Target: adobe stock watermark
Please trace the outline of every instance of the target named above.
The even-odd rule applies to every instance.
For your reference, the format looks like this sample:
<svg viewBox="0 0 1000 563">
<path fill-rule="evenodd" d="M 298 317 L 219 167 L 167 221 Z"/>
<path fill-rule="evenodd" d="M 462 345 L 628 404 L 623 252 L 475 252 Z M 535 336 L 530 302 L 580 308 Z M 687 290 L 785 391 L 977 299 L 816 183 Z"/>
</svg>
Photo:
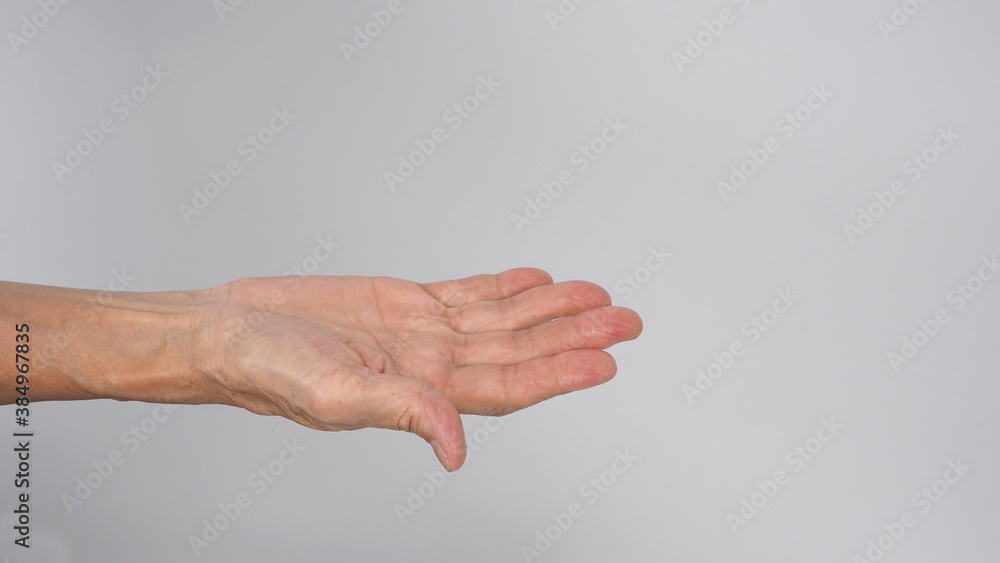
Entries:
<svg viewBox="0 0 1000 563">
<path fill-rule="evenodd" d="M 356 57 L 360 55 L 387 28 L 395 21 L 397 16 L 403 12 L 405 5 L 412 2 L 412 0 L 403 1 L 399 0 L 389 0 L 384 8 L 370 11 L 371 18 L 363 24 L 354 27 L 354 35 L 351 42 L 342 41 L 339 46 L 348 64 Z"/>
<path fill-rule="evenodd" d="M 784 458 L 786 469 L 779 469 L 774 472 L 771 479 L 756 482 L 756 491 L 739 499 L 739 509 L 726 514 L 725 518 L 735 536 L 741 528 L 747 526 L 776 496 L 785 487 L 790 483 L 791 476 L 800 472 L 817 457 L 827 444 L 844 429 L 844 425 L 836 422 L 835 417 L 823 417 L 813 435 L 787 452 Z"/>
<path fill-rule="evenodd" d="M 601 132 L 586 143 L 579 146 L 569 157 L 570 166 L 560 171 L 553 180 L 541 181 L 542 189 L 538 191 L 534 197 L 526 197 L 523 214 L 513 213 L 509 216 L 518 234 L 522 234 L 525 228 L 536 222 L 551 205 L 563 195 L 565 189 L 572 185 L 580 176 L 584 175 L 599 158 L 607 152 L 612 145 L 619 141 L 629 126 L 618 117 L 605 119 Z"/>
<path fill-rule="evenodd" d="M 648 247 L 648 254 L 644 262 L 638 266 L 630 273 L 617 280 L 613 285 L 615 294 L 623 296 L 621 301 L 626 302 L 632 298 L 634 294 L 652 279 L 654 273 L 659 272 L 673 255 L 664 251 L 663 245 Z"/>
<path fill-rule="evenodd" d="M 614 451 L 614 458 L 608 467 L 596 476 L 589 479 L 580 486 L 579 493 L 581 500 L 569 503 L 564 512 L 549 514 L 552 523 L 536 530 L 533 539 L 528 543 L 522 545 L 520 551 L 527 563 L 540 558 L 553 547 L 554 543 L 570 530 L 574 522 L 585 514 L 584 499 L 587 505 L 594 505 L 616 485 L 620 477 L 626 474 L 639 459 L 627 449 Z"/>
<path fill-rule="evenodd" d="M 911 504 L 917 513 L 908 510 L 901 513 L 897 519 L 883 525 L 884 532 L 866 542 L 866 550 L 863 555 L 854 555 L 851 563 L 874 563 L 881 560 L 905 537 L 909 530 L 917 524 L 918 515 L 926 515 L 948 495 L 954 485 L 958 484 L 972 468 L 963 463 L 962 459 L 958 457 L 957 461 L 949 460 L 946 468 L 941 477 L 911 496 Z"/>
<path fill-rule="evenodd" d="M 444 127 L 437 127 L 425 138 L 418 138 L 414 140 L 415 149 L 406 154 L 398 155 L 398 164 L 395 171 L 389 170 L 385 171 L 384 178 L 390 191 L 394 193 L 399 185 L 403 184 L 415 174 L 417 170 L 425 164 L 449 138 Z M 492 74 L 478 77 L 478 83 L 470 94 L 444 111 L 441 119 L 453 131 L 457 131 L 476 113 L 481 110 L 483 104 L 493 96 L 502 84 L 494 79 Z"/>
<path fill-rule="evenodd" d="M 920 12 L 922 8 L 930 0 L 905 0 L 900 4 L 893 4 L 891 12 L 888 18 L 880 18 L 877 22 L 878 29 L 885 41 L 889 41 L 893 35 L 906 25 Z"/>
<path fill-rule="evenodd" d="M 282 441 L 283 448 L 273 459 L 250 474 L 246 480 L 247 486 L 255 496 L 244 490 L 236 494 L 232 502 L 223 502 L 218 505 L 218 512 L 208 519 L 202 521 L 203 526 L 199 535 L 188 535 L 188 543 L 196 557 L 200 556 L 203 550 L 218 540 L 222 532 L 228 529 L 253 504 L 253 500 L 261 496 L 285 472 L 286 468 L 295 462 L 306 448 L 298 443 L 297 438 L 290 441 Z"/>
<path fill-rule="evenodd" d="M 745 354 L 749 346 L 754 344 L 784 315 L 789 311 L 800 298 L 790 287 L 785 289 L 780 289 L 776 291 L 777 296 L 770 307 L 763 309 L 760 314 L 755 315 L 741 326 L 740 333 L 747 338 L 746 343 L 740 338 L 735 339 L 720 353 L 715 351 L 712 355 L 713 359 L 705 369 L 698 368 L 696 376 L 691 384 L 682 384 L 681 389 L 690 405 L 694 405 L 695 398 L 701 397 L 713 388 L 716 382 L 732 368 L 740 357 Z"/>
<path fill-rule="evenodd" d="M 130 454 L 134 454 L 171 416 L 180 406 L 163 404 L 154 407 L 149 416 L 145 418 L 138 424 L 133 426 L 121 433 L 120 442 L 125 448 L 124 452 L 117 449 L 113 450 L 107 455 L 89 464 L 95 470 L 75 479 L 76 487 L 70 492 L 63 493 L 61 497 L 68 514 L 73 514 L 74 510 L 83 505 L 85 501 L 93 497 L 94 493 L 110 480 L 118 468 L 122 466 Z"/>
<path fill-rule="evenodd" d="M 212 0 L 212 6 L 221 23 L 223 22 L 226 16 L 234 12 L 240 6 L 244 3 L 244 0 Z"/>
<path fill-rule="evenodd" d="M 14 53 L 18 54 L 24 46 L 37 36 L 52 21 L 61 13 L 61 7 L 69 4 L 70 0 L 37 0 L 38 10 L 28 16 L 22 17 L 20 21 L 21 25 L 14 31 L 8 32 L 8 39 Z"/>
<path fill-rule="evenodd" d="M 316 272 L 321 264 L 331 258 L 336 250 L 340 248 L 342 244 L 332 241 L 331 234 L 324 237 L 315 237 L 316 244 L 311 253 L 292 266 L 282 274 L 282 281 L 287 287 L 273 289 L 266 298 L 254 302 L 254 310 L 244 318 L 239 319 L 225 329 L 225 334 L 229 337 L 235 339 L 243 339 L 252 334 L 265 320 L 271 316 L 278 306 L 284 303 L 289 293 L 297 291 L 304 278 Z"/>
<path fill-rule="evenodd" d="M 758 146 L 746 150 L 747 158 L 737 165 L 732 166 L 728 178 L 716 182 L 716 187 L 724 203 L 746 186 L 750 180 L 762 170 L 783 147 L 775 137 L 768 137 Z M 825 108 L 835 93 L 824 84 L 811 87 L 810 92 L 804 102 L 793 110 L 786 113 L 775 124 L 775 131 L 786 141 L 790 140 L 821 111 Z"/>
<path fill-rule="evenodd" d="M 235 150 L 240 159 L 230 159 L 219 171 L 212 170 L 208 172 L 209 182 L 200 187 L 192 188 L 193 196 L 189 204 L 182 202 L 177 208 L 186 224 L 191 224 L 192 218 L 197 216 L 202 212 L 225 190 L 231 185 L 234 179 L 244 171 L 243 167 L 257 159 L 296 118 L 286 107 L 279 109 L 275 106 L 266 125 L 239 143 Z"/>
<path fill-rule="evenodd" d="M 552 30 L 555 31 L 559 25 L 567 23 L 577 12 L 579 8 L 588 2 L 588 0 L 559 0 L 558 4 L 552 9 L 547 9 L 544 14 L 547 22 Z"/>
<path fill-rule="evenodd" d="M 944 301 L 951 306 L 950 310 L 944 307 L 937 309 L 929 319 L 921 319 L 917 321 L 918 330 L 911 335 L 902 337 L 900 348 L 887 353 L 887 358 L 893 373 L 899 373 L 901 367 L 908 364 L 918 356 L 952 319 L 951 314 L 961 311 L 983 291 L 987 284 L 1000 274 L 1000 264 L 995 254 L 989 257 L 985 256 L 980 259 L 981 264 L 976 272 L 965 281 L 957 285 L 945 295 Z"/>
<path fill-rule="evenodd" d="M 853 222 L 845 222 L 842 227 L 849 242 L 853 245 L 859 237 L 871 230 L 875 225 L 896 203 L 899 198 L 907 193 L 908 189 L 931 171 L 937 162 L 952 149 L 961 136 L 953 131 L 952 126 L 938 128 L 935 139 L 923 150 L 910 156 L 902 165 L 900 175 L 891 182 L 886 190 L 877 190 L 873 192 L 873 200 L 866 206 L 857 208 L 857 216 Z"/>
<path fill-rule="evenodd" d="M 721 10 L 717 19 L 703 20 L 702 24 L 705 29 L 686 38 L 684 49 L 679 51 L 675 50 L 672 54 L 672 58 L 679 72 L 683 73 L 686 66 L 692 65 L 710 49 L 729 27 L 736 23 L 738 14 L 746 11 L 752 4 L 751 0 L 730 0 L 739 7 L 739 12 L 726 8 Z"/>
<path fill-rule="evenodd" d="M 120 123 L 128 119 L 137 108 L 149 97 L 150 93 L 158 89 L 169 74 L 161 69 L 159 63 L 154 66 L 146 66 L 144 75 L 133 88 L 123 93 L 110 103 L 110 112 L 117 118 L 117 122 L 111 117 L 101 118 L 94 128 L 86 128 L 81 131 L 82 139 L 71 145 L 67 145 L 64 160 L 52 160 L 51 167 L 57 180 L 62 183 L 66 175 L 71 173 L 83 164 L 84 160 L 103 144 L 116 129 L 116 123 Z"/>
<path fill-rule="evenodd" d="M 424 478 L 417 486 L 408 488 L 405 502 L 398 502 L 393 505 L 393 510 L 401 524 L 405 524 L 408 518 L 413 516 L 424 507 L 431 498 L 450 481 L 452 474 L 440 469 L 423 473 Z M 467 452 L 466 463 L 488 442 L 494 434 L 500 430 L 507 421 L 507 417 L 488 417 L 480 427 L 466 434 Z"/>
</svg>

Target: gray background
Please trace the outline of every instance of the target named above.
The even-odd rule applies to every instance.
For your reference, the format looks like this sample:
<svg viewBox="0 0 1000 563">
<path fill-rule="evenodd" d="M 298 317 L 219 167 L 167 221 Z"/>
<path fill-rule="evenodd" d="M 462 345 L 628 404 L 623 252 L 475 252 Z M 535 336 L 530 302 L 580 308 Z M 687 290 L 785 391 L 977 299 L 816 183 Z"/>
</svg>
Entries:
<svg viewBox="0 0 1000 563">
<path fill-rule="evenodd" d="M 682 3 L 591 0 L 553 28 L 546 16 L 558 1 L 411 2 L 350 62 L 341 49 L 387 2 L 243 2 L 221 18 L 211 2 L 70 2 L 17 48 L 9 41 L 42 7 L 33 0 L 8 0 L 0 8 L 0 29 L 8 40 L 0 50 L 0 279 L 106 290 L 124 272 L 131 292 L 205 288 L 243 276 L 280 275 L 311 256 L 319 236 L 342 245 L 315 274 L 387 275 L 425 282 L 528 266 L 543 267 L 558 280 L 585 279 L 600 283 L 645 320 L 641 339 L 614 347 L 620 373 L 611 383 L 510 415 L 495 433 L 478 417 L 466 417 L 467 430 L 489 440 L 402 524 L 395 509 L 439 471 L 430 448 L 416 436 L 377 430 L 326 434 L 226 407 L 180 407 L 133 452 L 120 437 L 154 414 L 155 405 L 104 401 L 38 405 L 34 411 L 32 547 L 30 554 L 13 546 L 12 513 L 3 512 L 0 554 L 14 561 L 857 561 L 905 510 L 917 521 L 884 555 L 882 561 L 996 561 L 1000 556 L 996 390 L 1000 280 L 991 280 L 960 310 L 947 296 L 1000 250 L 997 150 L 1000 4 L 984 0 L 930 1 L 886 38 L 877 23 L 893 16 L 893 1 L 702 0 Z M 438 126 L 448 138 L 405 183 L 390 191 L 384 175 Z M 724 200 L 716 186 L 770 137 L 781 147 L 739 192 Z M 107 117 L 116 127 L 78 168 L 58 179 L 51 166 Z M 242 491 L 253 503 L 197 556 L 188 541 Z M 683 389 L 736 339 L 747 351 L 691 405 Z M 843 229 L 898 178 L 908 190 L 852 244 Z M 189 223 L 178 210 L 232 159 L 243 171 Z M 566 168 L 576 180 L 520 233 L 511 218 Z M 951 318 L 897 374 L 887 359 L 940 308 Z M 726 518 L 780 469 L 791 478 L 737 533 Z M 246 163 L 237 148 L 283 107 L 296 117 L 256 159 Z M 600 134 L 609 117 L 629 127 L 583 174 L 570 162 L 574 151 Z M 736 20 L 681 72 L 673 57 L 726 8 Z M 755 343 L 740 329 L 788 287 L 800 298 Z M 294 439 L 305 449 L 261 495 L 246 480 Z M 814 85 L 834 94 L 790 140 L 777 131 L 778 120 L 807 101 Z M 949 127 L 960 137 L 917 182 L 902 168 Z M 117 449 L 126 460 L 70 513 L 63 500 Z M 785 456 L 817 433 L 824 417 L 844 426 L 799 472 Z M 443 115 L 491 75 L 500 85 L 456 131 Z M 169 74 L 123 121 L 111 103 L 141 83 L 148 65 Z M 574 501 L 584 512 L 537 558 L 522 552 Z M 626 450 L 637 459 L 592 505 L 580 491 Z M 913 504 L 958 459 L 970 469 L 937 503 Z M 672 255 L 658 272 L 642 272 L 651 245 Z M 637 272 L 643 284 L 631 294 L 614 290 Z M 9 449 L 0 465 L 13 474 L 14 455 Z M 13 502 L 14 487 L 5 477 L 4 503 Z"/>
</svg>

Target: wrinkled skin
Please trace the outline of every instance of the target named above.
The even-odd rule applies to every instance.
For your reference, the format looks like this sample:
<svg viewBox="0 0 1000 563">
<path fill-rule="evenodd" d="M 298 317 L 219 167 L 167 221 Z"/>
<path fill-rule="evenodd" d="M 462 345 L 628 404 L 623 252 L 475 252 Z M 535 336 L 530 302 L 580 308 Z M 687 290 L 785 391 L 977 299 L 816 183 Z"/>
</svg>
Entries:
<svg viewBox="0 0 1000 563">
<path fill-rule="evenodd" d="M 460 413 L 497 416 L 519 410 L 558 395 L 598 385 L 612 379 L 617 369 L 614 359 L 602 349 L 639 336 L 643 326 L 633 310 L 612 306 L 609 294 L 596 284 L 579 281 L 555 283 L 545 271 L 522 267 L 499 274 L 425 284 L 390 278 L 316 276 L 299 278 L 293 287 L 287 278 L 244 278 L 218 288 L 223 306 L 206 320 L 212 353 L 209 372 L 225 389 L 230 403 L 259 414 L 278 415 L 319 430 L 339 430 L 375 427 L 415 432 L 429 442 L 444 467 L 453 472 L 465 462 L 466 446 Z"/>
</svg>

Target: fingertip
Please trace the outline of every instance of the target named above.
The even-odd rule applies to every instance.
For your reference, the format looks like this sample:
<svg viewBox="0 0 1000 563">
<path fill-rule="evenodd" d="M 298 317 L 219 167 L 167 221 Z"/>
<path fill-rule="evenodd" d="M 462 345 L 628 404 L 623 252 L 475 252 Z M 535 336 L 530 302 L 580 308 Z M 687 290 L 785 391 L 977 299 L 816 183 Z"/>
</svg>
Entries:
<svg viewBox="0 0 1000 563">
<path fill-rule="evenodd" d="M 467 448 L 462 419 L 456 407 L 442 395 L 433 410 L 434 410 L 432 427 L 427 438 L 442 466 L 449 472 L 453 472 L 464 464 L 467 454 Z"/>
<path fill-rule="evenodd" d="M 574 281 L 560 282 L 560 285 L 569 293 L 569 297 L 578 305 L 579 311 L 610 307 L 613 303 L 613 299 L 607 290 L 601 286 L 588 281 L 578 280 Z"/>
<path fill-rule="evenodd" d="M 613 356 L 609 353 L 602 350 L 594 350 L 599 353 L 598 357 L 592 360 L 590 378 L 594 381 L 593 385 L 599 385 L 607 382 L 611 380 L 616 376 L 618 368 L 617 363 Z"/>
<path fill-rule="evenodd" d="M 602 286 L 593 283 L 599 291 L 601 298 L 599 306 L 613 306 L 613 299 L 609 292 Z"/>
<path fill-rule="evenodd" d="M 625 335 L 631 335 L 626 339 L 631 340 L 636 339 L 643 332 L 644 324 L 640 315 L 635 310 L 625 308 L 625 313 L 628 328 Z"/>
<path fill-rule="evenodd" d="M 643 323 L 641 318 L 638 313 L 631 309 L 619 306 L 611 306 L 603 309 L 594 314 L 598 322 L 609 336 L 614 340 L 614 343 L 633 340 L 637 338 L 641 333 L 643 329 Z"/>
<path fill-rule="evenodd" d="M 421 437 L 431 446 L 442 465 L 450 472 L 457 470 L 464 463 L 466 456 L 466 445 L 463 422 L 457 408 L 450 400 L 437 390 L 420 381 L 380 374 L 370 381 L 366 404 L 368 411 L 360 417 L 373 422 L 367 425 L 411 432 Z"/>
<path fill-rule="evenodd" d="M 552 276 L 544 270 L 532 267 L 522 267 L 508 270 L 497 275 L 503 280 L 504 284 L 510 288 L 512 292 L 508 297 L 522 292 L 532 288 L 547 285 L 554 283 Z"/>
<path fill-rule="evenodd" d="M 569 392 L 586 389 L 606 383 L 615 377 L 617 373 L 617 364 L 613 356 L 606 351 L 594 349 L 580 349 L 565 354 L 573 354 L 568 358 L 571 363 L 566 367 L 570 375 L 570 388 L 565 391 Z"/>
<path fill-rule="evenodd" d="M 454 443 L 447 447 L 437 440 L 431 440 L 430 443 L 439 461 L 445 470 L 451 473 L 457 470 L 464 464 L 467 454 L 467 450 L 464 441 L 456 447 Z"/>
<path fill-rule="evenodd" d="M 443 465 L 449 473 L 454 472 L 463 466 L 467 458 L 467 447 L 464 438 L 459 442 L 453 443 L 451 449 L 447 453 L 445 460 L 443 460 Z"/>
</svg>

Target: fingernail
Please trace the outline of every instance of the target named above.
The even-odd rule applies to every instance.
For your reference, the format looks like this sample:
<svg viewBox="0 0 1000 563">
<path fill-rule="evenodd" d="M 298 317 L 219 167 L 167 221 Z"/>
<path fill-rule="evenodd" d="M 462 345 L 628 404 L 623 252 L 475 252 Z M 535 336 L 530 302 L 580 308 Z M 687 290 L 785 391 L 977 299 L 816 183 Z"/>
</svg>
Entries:
<svg viewBox="0 0 1000 563">
<path fill-rule="evenodd" d="M 452 472 L 450 459 L 447 453 L 441 444 L 436 440 L 430 442 L 433 449 L 440 460 L 444 460 L 442 462 L 444 467 L 449 473 Z"/>
</svg>

